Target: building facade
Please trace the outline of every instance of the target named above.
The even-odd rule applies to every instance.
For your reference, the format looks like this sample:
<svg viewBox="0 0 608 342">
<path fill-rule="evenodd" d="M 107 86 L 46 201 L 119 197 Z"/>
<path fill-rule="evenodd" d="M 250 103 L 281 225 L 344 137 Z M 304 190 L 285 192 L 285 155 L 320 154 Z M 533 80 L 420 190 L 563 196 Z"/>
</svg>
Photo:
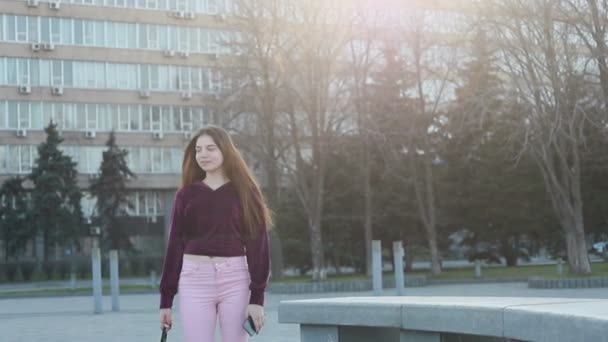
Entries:
<svg viewBox="0 0 608 342">
<path fill-rule="evenodd" d="M 63 137 L 62 150 L 77 162 L 80 186 L 85 189 L 98 172 L 109 131 L 115 130 L 118 145 L 129 151 L 128 164 L 138 177 L 127 184 L 132 191 L 127 213 L 133 217 L 140 232 L 134 241 L 136 247 L 158 249 L 163 234 L 174 193 L 178 184 L 184 146 L 193 131 L 208 123 L 218 123 L 212 108 L 220 93 L 231 85 L 229 79 L 223 75 L 222 65 L 229 55 L 225 42 L 235 34 L 226 25 L 234 9 L 231 0 L 70 0 L 58 1 L 18 0 L 0 0 L 0 183 L 12 176 L 29 174 L 37 155 L 37 146 L 47 138 L 44 129 L 52 119 Z M 86 195 L 82 209 L 87 218 L 94 214 L 95 201 Z M 146 237 L 151 237 L 156 243 L 146 244 Z"/>
</svg>

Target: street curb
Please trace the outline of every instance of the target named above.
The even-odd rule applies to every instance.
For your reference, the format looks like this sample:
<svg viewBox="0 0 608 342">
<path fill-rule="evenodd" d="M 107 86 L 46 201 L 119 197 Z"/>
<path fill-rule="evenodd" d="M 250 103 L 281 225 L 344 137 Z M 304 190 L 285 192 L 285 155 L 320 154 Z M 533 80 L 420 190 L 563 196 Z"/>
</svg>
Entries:
<svg viewBox="0 0 608 342">
<path fill-rule="evenodd" d="M 528 288 L 543 289 L 570 289 L 593 288 L 601 288 L 608 287 L 608 277 L 600 277 L 578 278 L 549 278 L 533 277 L 528 280 Z"/>
</svg>

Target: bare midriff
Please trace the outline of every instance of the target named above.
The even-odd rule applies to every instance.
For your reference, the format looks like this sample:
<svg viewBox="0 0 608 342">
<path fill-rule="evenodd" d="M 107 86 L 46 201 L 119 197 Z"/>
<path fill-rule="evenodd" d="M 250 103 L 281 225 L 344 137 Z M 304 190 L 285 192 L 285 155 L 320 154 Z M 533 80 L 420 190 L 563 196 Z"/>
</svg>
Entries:
<svg viewBox="0 0 608 342">
<path fill-rule="evenodd" d="M 200 255 L 190 254 L 185 254 L 183 255 L 184 259 L 195 262 L 220 262 L 224 261 L 227 257 L 215 256 Z"/>
</svg>

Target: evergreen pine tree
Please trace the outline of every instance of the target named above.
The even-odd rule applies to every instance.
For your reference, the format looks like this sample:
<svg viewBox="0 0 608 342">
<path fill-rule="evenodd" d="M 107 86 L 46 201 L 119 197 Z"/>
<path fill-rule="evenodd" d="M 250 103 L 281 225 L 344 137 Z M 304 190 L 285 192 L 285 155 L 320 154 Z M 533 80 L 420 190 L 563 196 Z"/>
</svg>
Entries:
<svg viewBox="0 0 608 342">
<path fill-rule="evenodd" d="M 35 232 L 28 220 L 28 203 L 25 189 L 23 187 L 23 179 L 19 177 L 13 177 L 5 181 L 0 188 L 0 238 L 4 243 L 4 253 L 6 261 L 12 260 L 16 260 L 25 250 L 27 242 L 35 237 Z"/>
<path fill-rule="evenodd" d="M 78 246 L 78 239 L 82 236 L 84 223 L 81 207 L 81 200 L 82 194 L 77 184 L 77 176 L 76 163 L 58 148 L 63 140 L 59 135 L 55 125 L 52 121 L 45 129 L 47 140 L 38 146 L 38 157 L 29 177 L 33 183 L 32 199 L 32 223 L 36 232 L 42 235 L 44 243 L 43 260 L 49 261 L 49 247 L 68 247 L 73 248 Z"/>
<path fill-rule="evenodd" d="M 129 177 L 135 177 L 134 173 L 129 169 L 126 159 L 128 153 L 125 149 L 120 149 L 116 144 L 115 134 L 111 131 L 108 141 L 106 142 L 107 150 L 103 152 L 103 157 L 100 169 L 99 177 L 94 180 L 91 184 L 90 189 L 91 195 L 97 198 L 97 211 L 99 222 L 103 232 L 102 243 L 104 247 L 111 249 L 131 250 L 133 247 L 129 239 L 128 232 L 122 227 L 120 217 L 124 217 L 126 213 L 124 209 L 125 205 L 128 201 L 126 183 Z"/>
</svg>

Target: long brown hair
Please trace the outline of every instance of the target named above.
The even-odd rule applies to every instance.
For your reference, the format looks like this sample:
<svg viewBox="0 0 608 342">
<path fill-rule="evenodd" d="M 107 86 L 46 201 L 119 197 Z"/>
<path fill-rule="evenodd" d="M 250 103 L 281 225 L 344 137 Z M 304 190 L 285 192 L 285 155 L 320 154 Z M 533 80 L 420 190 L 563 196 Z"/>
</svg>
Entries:
<svg viewBox="0 0 608 342">
<path fill-rule="evenodd" d="M 223 161 L 222 168 L 225 174 L 235 187 L 238 193 L 242 204 L 243 212 L 244 227 L 249 238 L 255 238 L 261 231 L 259 227 L 263 227 L 265 231 L 270 229 L 272 222 L 272 218 L 271 213 L 265 202 L 263 194 L 257 182 L 242 156 L 235 146 L 232 139 L 227 131 L 220 127 L 216 126 L 205 126 L 194 135 L 186 147 L 184 153 L 184 157 L 182 165 L 182 173 L 181 188 L 203 180 L 206 174 L 197 163 L 195 157 L 195 151 L 197 139 L 204 134 L 211 137 L 223 155 Z"/>
</svg>

